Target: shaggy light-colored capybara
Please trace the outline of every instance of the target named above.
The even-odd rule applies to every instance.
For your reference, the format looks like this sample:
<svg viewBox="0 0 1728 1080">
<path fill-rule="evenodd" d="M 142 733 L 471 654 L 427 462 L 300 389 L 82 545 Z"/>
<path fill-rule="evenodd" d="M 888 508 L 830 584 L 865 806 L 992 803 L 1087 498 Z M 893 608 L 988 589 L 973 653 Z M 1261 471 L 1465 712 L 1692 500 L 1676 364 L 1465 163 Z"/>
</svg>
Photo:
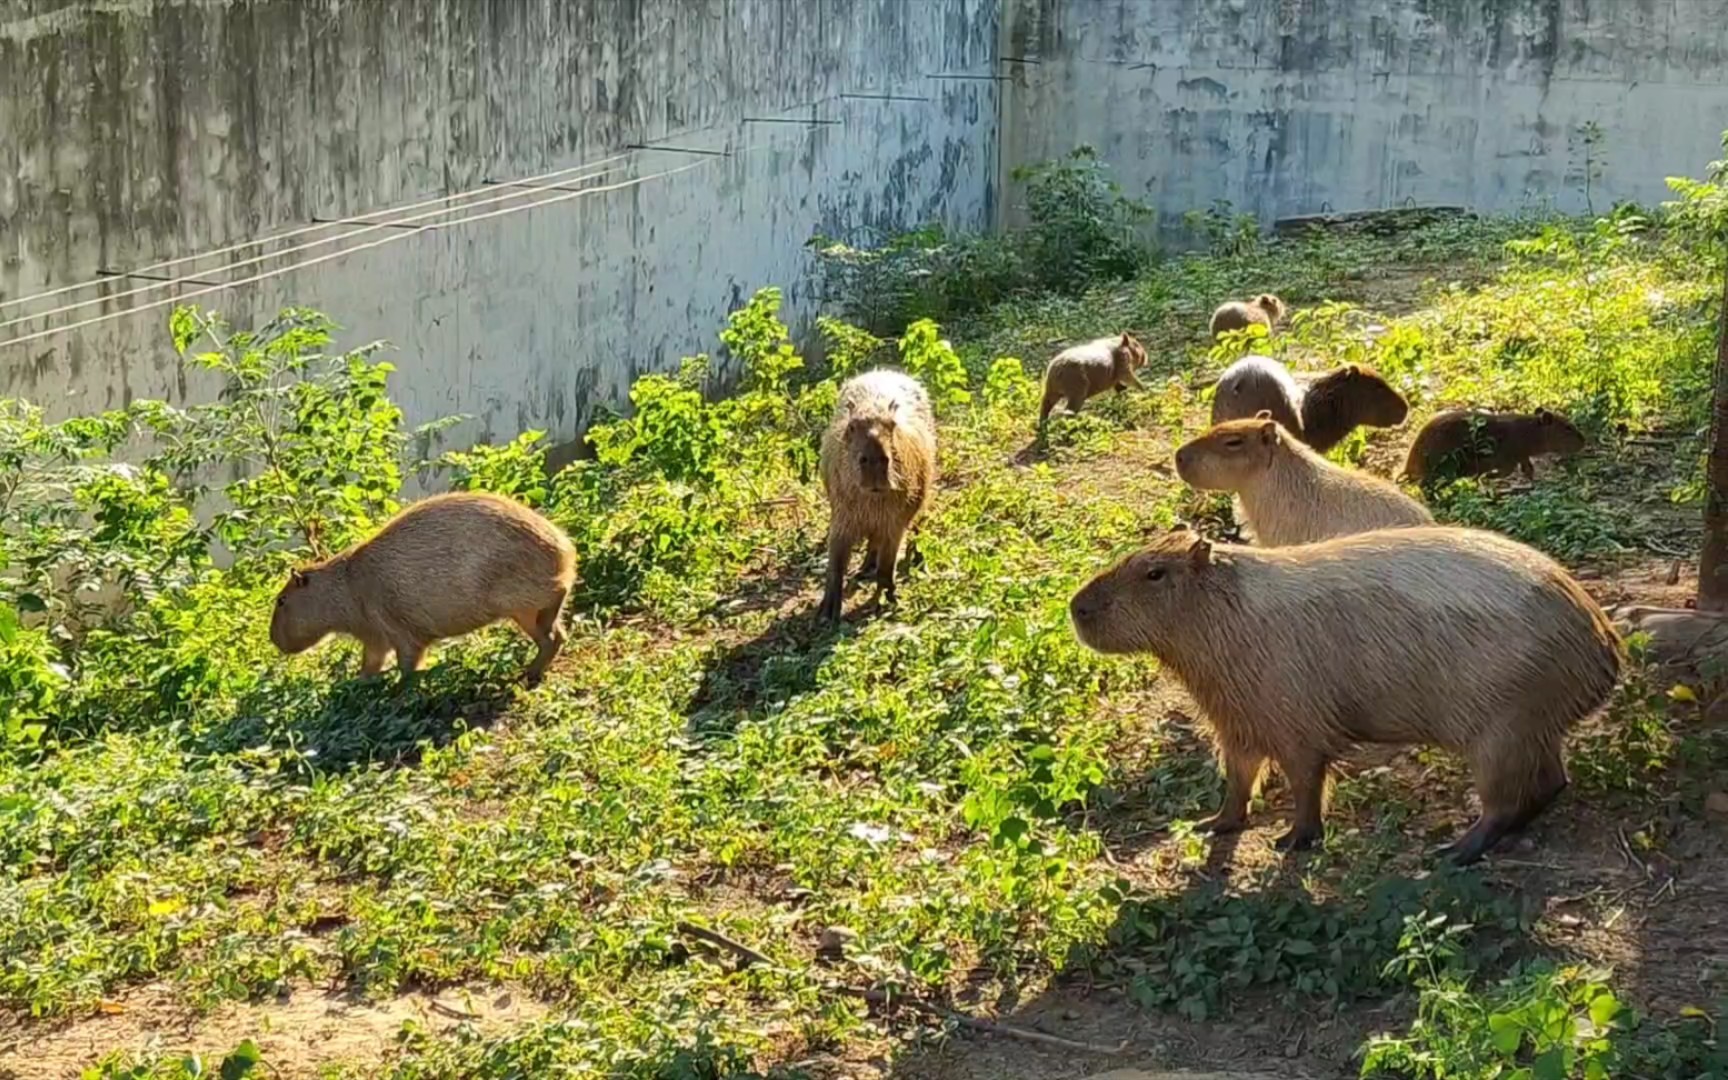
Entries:
<svg viewBox="0 0 1728 1080">
<path fill-rule="evenodd" d="M 1323 454 L 1345 439 L 1358 426 L 1393 427 L 1404 422 L 1409 406 L 1403 397 L 1373 369 L 1350 363 L 1318 376 L 1298 378 L 1275 359 L 1253 354 L 1229 366 L 1218 380 L 1213 395 L 1211 423 L 1254 417 L 1263 409 L 1294 435 Z"/>
<path fill-rule="evenodd" d="M 1078 412 L 1086 400 L 1113 388 L 1122 393 L 1129 386 L 1143 388 L 1135 373 L 1146 363 L 1147 355 L 1142 344 L 1128 332 L 1117 336 L 1103 337 L 1065 349 L 1051 360 L 1045 372 L 1044 394 L 1039 417 L 1039 425 L 1041 430 L 1057 403 L 1065 400 L 1070 413 Z"/>
<path fill-rule="evenodd" d="M 833 622 L 840 619 L 845 574 L 853 548 L 862 540 L 868 545 L 863 575 L 875 574 L 880 598 L 891 604 L 896 600 L 895 572 L 906 536 L 926 510 L 936 484 L 937 452 L 936 427 L 928 396 L 918 381 L 899 371 L 877 369 L 852 378 L 841 388 L 837 411 L 822 440 L 820 464 L 822 481 L 831 508 L 826 585 L 819 616 Z"/>
<path fill-rule="evenodd" d="M 302 653 L 333 633 L 358 638 L 364 649 L 362 675 L 379 674 L 394 652 L 398 668 L 407 676 L 418 670 L 429 645 L 506 619 L 514 621 L 540 648 L 525 674 L 530 683 L 539 681 L 566 639 L 559 618 L 576 576 L 576 552 L 565 533 L 538 513 L 510 499 L 485 493 L 455 493 L 431 497 L 404 508 L 371 538 L 326 561 L 296 569 L 277 597 L 269 634 L 282 653 Z"/>
<path fill-rule="evenodd" d="M 1282 547 L 1378 529 L 1433 524 L 1429 510 L 1384 479 L 1336 465 L 1293 437 L 1265 412 L 1253 419 L 1226 421 L 1181 446 L 1175 453 L 1176 470 L 1183 481 L 1200 490 L 1235 492 L 1246 524 L 1259 546 Z"/>
<path fill-rule="evenodd" d="M 1468 529 L 1430 527 L 1376 531 L 1310 545 L 1269 550 L 1211 543 L 1180 529 L 1094 578 L 1071 599 L 1071 616 L 1082 643 L 1105 654 L 1152 653 L 1177 676 L 1205 713 L 1225 775 L 1225 796 L 1209 827 L 1220 833 L 1241 829 L 1268 760 L 1276 763 L 1292 787 L 1293 827 L 1277 842 L 1280 849 L 1307 847 L 1322 837 L 1329 766 L 1361 743 L 1436 745 L 1460 753 L 1470 765 L 1481 804 L 1480 818 L 1447 848 L 1457 863 L 1469 863 L 1537 816 L 1568 784 L 1561 748 L 1568 729 L 1606 703 L 1621 669 L 1621 644 L 1609 621 L 1566 571 L 1544 555 L 1499 535 Z"/>
<path fill-rule="evenodd" d="M 1401 474 L 1417 484 L 1445 476 L 1504 475 L 1516 469 L 1528 478 L 1534 475 L 1532 456 L 1569 456 L 1583 449 L 1587 440 L 1566 417 L 1540 408 L 1533 414 L 1458 409 L 1442 411 L 1425 424 L 1412 443 Z"/>
<path fill-rule="evenodd" d="M 1249 301 L 1229 301 L 1216 308 L 1210 320 L 1210 334 L 1215 338 L 1228 331 L 1240 330 L 1252 324 L 1265 325 L 1270 333 L 1286 313 L 1286 306 L 1276 295 L 1262 294 Z"/>
</svg>

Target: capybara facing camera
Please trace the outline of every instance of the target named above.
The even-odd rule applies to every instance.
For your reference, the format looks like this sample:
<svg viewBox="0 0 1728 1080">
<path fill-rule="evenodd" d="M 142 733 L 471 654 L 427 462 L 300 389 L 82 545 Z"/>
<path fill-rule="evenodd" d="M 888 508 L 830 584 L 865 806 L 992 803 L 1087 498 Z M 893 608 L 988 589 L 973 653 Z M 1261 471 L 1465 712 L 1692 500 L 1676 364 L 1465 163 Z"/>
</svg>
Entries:
<svg viewBox="0 0 1728 1080">
<path fill-rule="evenodd" d="M 275 600 L 270 637 L 280 651 L 290 654 L 306 651 L 331 634 L 346 634 L 360 641 L 364 650 L 362 676 L 378 675 L 394 653 L 398 668 L 408 677 L 419 669 L 429 645 L 506 619 L 514 621 L 540 648 L 525 674 L 530 684 L 540 680 L 564 643 L 561 612 L 576 575 L 575 551 L 564 531 L 534 511 L 502 496 L 479 493 L 454 493 L 427 498 L 402 510 L 371 538 L 326 561 L 296 569 Z"/>
<path fill-rule="evenodd" d="M 1356 743 L 1434 744 L 1461 754 L 1470 765 L 1482 807 L 1479 819 L 1447 849 L 1458 864 L 1474 862 L 1504 837 L 1531 822 L 1568 785 L 1561 747 L 1568 729 L 1606 704 L 1621 668 L 1622 645 L 1602 611 L 1561 567 L 1535 550 L 1491 533 L 1460 528 L 1426 527 L 1376 531 L 1296 547 L 1261 549 L 1211 543 L 1181 528 L 1092 578 L 1072 599 L 1069 612 L 1081 642 L 1102 654 L 1153 653 L 1196 699 L 1211 728 L 1225 775 L 1225 798 L 1209 826 L 1218 833 L 1242 829 L 1267 761 L 1275 762 L 1290 784 L 1295 805 L 1293 826 L 1278 842 L 1281 849 L 1306 847 L 1321 838 L 1329 767 Z"/>
</svg>

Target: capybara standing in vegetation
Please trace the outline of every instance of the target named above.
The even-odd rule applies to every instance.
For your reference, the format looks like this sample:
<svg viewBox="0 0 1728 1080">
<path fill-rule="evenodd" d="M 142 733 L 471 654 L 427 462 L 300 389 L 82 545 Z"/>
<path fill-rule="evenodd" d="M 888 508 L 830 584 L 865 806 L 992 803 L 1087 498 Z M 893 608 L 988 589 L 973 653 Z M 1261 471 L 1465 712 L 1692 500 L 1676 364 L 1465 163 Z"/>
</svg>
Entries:
<svg viewBox="0 0 1728 1080">
<path fill-rule="evenodd" d="M 1359 426 L 1390 428 L 1402 424 L 1408 415 L 1408 404 L 1405 398 L 1372 368 L 1355 364 L 1345 364 L 1310 381 L 1303 391 L 1301 406 L 1302 429 L 1299 437 L 1317 452 L 1324 454 L 1340 443 Z"/>
<path fill-rule="evenodd" d="M 398 667 L 407 676 L 418 670 L 429 645 L 509 618 L 540 647 L 526 674 L 530 683 L 539 681 L 566 638 L 559 619 L 577 572 L 574 547 L 562 530 L 537 513 L 509 499 L 484 493 L 454 493 L 427 498 L 400 511 L 375 536 L 324 562 L 295 569 L 277 598 L 270 630 L 272 642 L 284 653 L 300 653 L 336 632 L 358 638 L 364 649 L 362 675 L 378 674 L 394 653 Z"/>
<path fill-rule="evenodd" d="M 1418 484 L 1446 476 L 1502 475 L 1517 469 L 1528 478 L 1534 475 L 1531 457 L 1545 455 L 1568 456 L 1585 448 L 1585 436 L 1566 418 L 1541 407 L 1533 414 L 1456 409 L 1437 413 L 1419 432 L 1409 451 L 1401 475 Z"/>
<path fill-rule="evenodd" d="M 1131 335 L 1125 332 L 1118 336 L 1099 338 L 1064 350 L 1051 360 L 1045 372 L 1044 394 L 1039 419 L 1041 431 L 1057 402 L 1066 400 L 1070 413 L 1078 412 L 1086 400 L 1113 388 L 1120 392 L 1131 386 L 1143 388 L 1135 372 L 1146 363 L 1147 355 L 1143 345 Z"/>
<path fill-rule="evenodd" d="M 845 574 L 852 550 L 861 540 L 867 543 L 865 574 L 875 574 L 880 596 L 891 604 L 896 598 L 895 571 L 905 537 L 927 507 L 935 487 L 937 454 L 935 421 L 926 391 L 914 378 L 897 371 L 877 369 L 852 378 L 841 388 L 836 414 L 823 436 L 820 462 L 822 482 L 831 508 L 826 585 L 819 616 L 834 622 L 840 618 Z"/>
<path fill-rule="evenodd" d="M 1211 423 L 1254 417 L 1263 409 L 1295 436 L 1323 454 L 1347 437 L 1358 426 L 1392 427 L 1402 423 L 1409 412 L 1406 400 L 1373 369 L 1350 363 L 1307 381 L 1306 387 L 1274 358 L 1253 354 L 1234 363 L 1220 376 L 1213 395 Z"/>
<path fill-rule="evenodd" d="M 1199 490 L 1236 492 L 1246 524 L 1258 545 L 1280 547 L 1386 528 L 1432 524 L 1432 516 L 1426 507 L 1381 478 L 1334 464 L 1294 438 L 1265 412 L 1253 419 L 1228 421 L 1214 427 L 1180 447 L 1174 457 L 1179 478 Z"/>
<path fill-rule="evenodd" d="M 1470 765 L 1481 804 L 1480 818 L 1448 848 L 1457 863 L 1469 863 L 1538 815 L 1568 784 L 1561 748 L 1568 728 L 1605 704 L 1620 672 L 1622 646 L 1608 619 L 1566 572 L 1543 554 L 1500 536 L 1476 530 L 1430 527 L 1379 531 L 1274 551 L 1211 543 L 1180 529 L 1094 578 L 1070 601 L 1071 616 L 1082 643 L 1104 654 L 1151 653 L 1173 672 L 1205 712 L 1225 774 L 1225 796 L 1209 827 L 1220 833 L 1241 829 L 1268 759 L 1277 764 L 1293 790 L 1294 820 L 1279 849 L 1303 848 L 1322 838 L 1328 767 L 1357 743 L 1437 745 L 1458 752 Z"/>
<path fill-rule="evenodd" d="M 1270 332 L 1284 316 L 1287 307 L 1276 295 L 1262 294 L 1249 301 L 1229 301 L 1216 308 L 1210 320 L 1210 334 L 1215 338 L 1228 331 L 1240 330 L 1252 324 L 1265 325 Z"/>
</svg>

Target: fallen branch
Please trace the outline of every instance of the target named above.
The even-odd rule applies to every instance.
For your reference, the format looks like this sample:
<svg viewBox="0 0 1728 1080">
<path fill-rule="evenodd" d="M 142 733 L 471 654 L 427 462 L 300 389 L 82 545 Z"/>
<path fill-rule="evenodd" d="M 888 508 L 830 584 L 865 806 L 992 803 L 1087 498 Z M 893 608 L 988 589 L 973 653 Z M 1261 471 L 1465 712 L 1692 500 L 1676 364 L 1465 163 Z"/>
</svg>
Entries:
<svg viewBox="0 0 1728 1080">
<path fill-rule="evenodd" d="M 925 1002 L 913 997 L 895 996 L 881 990 L 844 986 L 836 988 L 841 992 L 872 1003 L 891 1007 L 904 1006 L 922 1014 L 977 1031 L 1069 1050 L 1105 1056 L 1116 1056 L 1125 1053 L 1130 1045 L 1127 1039 L 1113 1046 L 1070 1039 L 1037 1030 L 972 1016 Z"/>
<path fill-rule="evenodd" d="M 694 938 L 723 949 L 732 953 L 746 966 L 757 964 L 771 967 L 776 966 L 773 960 L 761 952 L 712 930 L 687 922 L 676 923 L 676 931 L 683 935 Z"/>
</svg>

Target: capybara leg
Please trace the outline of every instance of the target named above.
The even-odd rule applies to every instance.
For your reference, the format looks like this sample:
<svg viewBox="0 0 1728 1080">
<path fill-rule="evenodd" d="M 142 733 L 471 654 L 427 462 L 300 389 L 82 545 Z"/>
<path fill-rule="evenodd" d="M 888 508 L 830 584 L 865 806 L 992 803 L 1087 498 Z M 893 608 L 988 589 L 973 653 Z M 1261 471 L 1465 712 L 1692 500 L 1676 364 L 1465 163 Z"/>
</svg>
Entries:
<svg viewBox="0 0 1728 1080">
<path fill-rule="evenodd" d="M 859 572 L 853 581 L 860 583 L 873 579 L 876 575 L 880 557 L 879 546 L 873 538 L 867 542 L 865 558 Z"/>
<path fill-rule="evenodd" d="M 394 645 L 399 670 L 403 675 L 411 677 L 421 669 L 425 657 L 426 645 L 417 641 L 399 640 Z"/>
<path fill-rule="evenodd" d="M 533 614 L 523 628 L 535 641 L 538 647 L 537 655 L 526 670 L 524 677 L 527 683 L 534 685 L 539 682 L 560 651 L 566 636 L 559 621 L 564 597 L 561 592 L 558 601 Z"/>
<path fill-rule="evenodd" d="M 1267 759 L 1264 755 L 1239 748 L 1223 750 L 1225 774 L 1225 792 L 1217 814 L 1199 824 L 1200 828 L 1218 835 L 1224 835 L 1241 831 L 1247 826 L 1249 805 L 1257 790 L 1263 776 Z"/>
<path fill-rule="evenodd" d="M 1274 842 L 1277 851 L 1301 851 L 1314 847 L 1324 837 L 1324 809 L 1326 796 L 1328 761 L 1319 755 L 1279 761 L 1291 789 L 1294 804 L 1292 828 Z"/>
<path fill-rule="evenodd" d="M 1056 387 L 1047 382 L 1039 416 L 1039 429 L 1042 431 L 1047 422 L 1049 416 L 1062 395 Z"/>
<path fill-rule="evenodd" d="M 897 592 L 895 572 L 898 561 L 904 535 L 902 531 L 882 535 L 875 538 L 872 544 L 878 551 L 876 578 L 880 599 L 890 605 L 897 603 Z"/>
<path fill-rule="evenodd" d="M 1086 396 L 1082 394 L 1070 394 L 1067 398 L 1068 411 L 1072 414 L 1078 414 L 1086 400 Z"/>
<path fill-rule="evenodd" d="M 362 677 L 369 678 L 380 674 L 391 657 L 392 649 L 387 643 L 366 641 L 363 644 L 364 654 L 360 673 Z"/>
<path fill-rule="evenodd" d="M 841 614 L 843 589 L 846 568 L 854 545 L 850 538 L 841 537 L 831 531 L 829 542 L 828 563 L 824 597 L 819 610 L 819 617 L 830 622 L 838 622 Z"/>
<path fill-rule="evenodd" d="M 1518 462 L 1518 468 L 1520 472 L 1526 480 L 1534 480 L 1534 470 L 1532 461 L 1528 458 L 1524 458 Z"/>
<path fill-rule="evenodd" d="M 902 577 L 909 571 L 922 566 L 924 559 L 922 552 L 917 544 L 915 535 L 908 535 L 904 542 L 899 563 L 899 571 Z"/>
<path fill-rule="evenodd" d="M 1497 750 L 1489 746 L 1473 764 L 1483 813 L 1464 835 L 1440 851 L 1460 866 L 1475 863 L 1507 836 L 1523 830 L 1563 792 L 1568 784 L 1560 747 L 1556 742 L 1551 745 L 1527 745 Z"/>
</svg>

